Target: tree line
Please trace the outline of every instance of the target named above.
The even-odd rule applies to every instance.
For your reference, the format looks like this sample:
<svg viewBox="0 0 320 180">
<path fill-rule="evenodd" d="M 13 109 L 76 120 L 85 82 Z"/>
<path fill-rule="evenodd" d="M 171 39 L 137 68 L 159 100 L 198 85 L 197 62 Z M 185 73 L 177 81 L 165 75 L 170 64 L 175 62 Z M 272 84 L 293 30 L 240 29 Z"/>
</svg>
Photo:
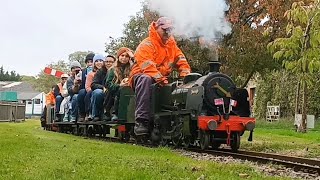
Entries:
<svg viewBox="0 0 320 180">
<path fill-rule="evenodd" d="M 5 71 L 2 65 L 0 68 L 0 81 L 19 81 L 21 80 L 21 76 L 14 71 Z"/>
</svg>

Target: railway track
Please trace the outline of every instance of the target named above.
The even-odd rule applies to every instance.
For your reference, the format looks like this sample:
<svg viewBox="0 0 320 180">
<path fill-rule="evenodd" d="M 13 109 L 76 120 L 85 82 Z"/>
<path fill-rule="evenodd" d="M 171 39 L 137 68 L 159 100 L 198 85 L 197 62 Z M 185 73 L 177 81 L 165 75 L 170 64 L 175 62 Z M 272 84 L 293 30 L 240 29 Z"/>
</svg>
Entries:
<svg viewBox="0 0 320 180">
<path fill-rule="evenodd" d="M 295 171 L 300 172 L 298 171 L 312 174 L 316 174 L 320 177 L 320 161 L 316 160 L 309 159 L 297 157 L 287 156 L 275 154 L 249 151 L 239 151 L 236 153 L 226 149 L 222 150 L 202 150 L 199 148 L 193 147 L 185 149 L 185 150 L 193 152 L 202 153 L 206 153 L 211 155 L 222 156 L 230 156 L 236 159 L 240 159 L 245 160 L 262 163 L 270 163 L 280 165 L 282 165 L 286 167 L 291 168 Z M 102 140 L 116 142 L 123 142 L 117 137 L 104 136 L 96 134 L 87 135 L 88 138 L 92 138 Z M 137 144 L 142 145 L 148 147 L 155 147 L 148 143 L 146 144 L 141 144 L 131 140 L 125 143 L 133 144 Z"/>
<path fill-rule="evenodd" d="M 239 159 L 257 162 L 262 163 L 270 163 L 280 165 L 282 165 L 286 167 L 291 168 L 295 171 L 300 171 L 312 174 L 318 174 L 320 177 L 320 161 L 316 160 L 309 159 L 297 157 L 287 156 L 275 154 L 268 153 L 264 153 L 249 151 L 239 151 L 236 153 L 230 151 L 220 150 L 204 150 L 204 151 L 197 148 L 190 148 L 186 149 L 186 150 L 199 153 L 206 153 L 211 155 L 224 156 L 230 156 L 234 158 Z"/>
<path fill-rule="evenodd" d="M 230 156 L 236 159 L 248 160 L 253 162 L 264 163 L 264 164 L 269 163 L 273 164 L 282 165 L 288 168 L 292 168 L 294 171 L 299 172 L 303 172 L 312 174 L 316 174 L 320 177 L 320 161 L 304 158 L 299 157 L 287 156 L 277 154 L 265 153 L 250 151 L 239 151 L 236 153 L 229 150 L 223 149 L 225 150 L 202 150 L 199 148 L 192 147 L 194 148 L 189 148 L 185 149 L 185 150 L 193 152 L 202 153 L 206 153 L 211 155 L 222 156 Z M 104 140 L 115 142 L 122 142 L 117 138 L 113 138 L 109 137 Z M 149 144 L 143 144 L 143 146 L 153 148 L 155 147 Z M 130 141 L 126 143 L 134 144 L 137 142 L 135 142 Z"/>
</svg>

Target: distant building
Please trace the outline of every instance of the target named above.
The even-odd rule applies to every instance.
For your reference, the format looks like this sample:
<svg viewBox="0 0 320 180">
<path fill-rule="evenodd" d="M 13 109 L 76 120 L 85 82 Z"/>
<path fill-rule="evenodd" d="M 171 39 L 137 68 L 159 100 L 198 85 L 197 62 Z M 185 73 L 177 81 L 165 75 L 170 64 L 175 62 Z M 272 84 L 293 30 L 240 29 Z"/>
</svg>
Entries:
<svg viewBox="0 0 320 180">
<path fill-rule="evenodd" d="M 249 103 L 251 108 L 253 107 L 255 98 L 256 96 L 256 91 L 257 81 L 255 79 L 251 79 L 248 83 L 246 87 L 247 90 L 249 95 Z"/>
<path fill-rule="evenodd" d="M 36 91 L 32 86 L 32 85 L 26 82 L 16 82 L 0 81 L 0 92 L 8 91 L 12 91 L 17 92 L 17 99 L 19 103 L 25 103 L 26 105 L 26 116 L 39 115 L 41 115 L 45 104 L 45 93 Z"/>
</svg>

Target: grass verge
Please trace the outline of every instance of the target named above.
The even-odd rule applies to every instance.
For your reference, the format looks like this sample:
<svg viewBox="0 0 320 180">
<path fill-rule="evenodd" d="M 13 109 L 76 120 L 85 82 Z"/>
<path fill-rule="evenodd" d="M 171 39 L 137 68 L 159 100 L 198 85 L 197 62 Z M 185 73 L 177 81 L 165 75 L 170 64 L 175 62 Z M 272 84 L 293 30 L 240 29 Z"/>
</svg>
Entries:
<svg viewBox="0 0 320 180">
<path fill-rule="evenodd" d="M 81 138 L 76 136 L 45 131 L 40 129 L 39 125 L 39 121 L 31 120 L 23 123 L 0 123 L 0 179 L 196 179 L 203 176 L 207 179 L 241 179 L 240 174 L 248 174 L 250 179 L 283 179 L 285 178 L 267 177 L 260 174 L 253 169 L 241 164 L 222 164 L 206 161 L 199 161 L 188 158 L 172 152 L 166 148 L 154 148 L 154 149 L 124 144 L 106 142 Z"/>
<path fill-rule="evenodd" d="M 247 150 L 259 151 L 266 152 L 272 152 L 289 155 L 313 158 L 320 158 L 320 122 L 316 121 L 315 125 L 315 129 L 311 129 L 306 133 L 300 133 L 295 131 L 293 124 L 293 120 L 287 119 L 281 119 L 280 121 L 271 123 L 263 120 L 258 120 L 254 134 L 254 138 L 253 142 L 246 141 L 248 134 L 247 132 L 243 137 L 241 143 L 242 143 L 241 148 Z"/>
</svg>

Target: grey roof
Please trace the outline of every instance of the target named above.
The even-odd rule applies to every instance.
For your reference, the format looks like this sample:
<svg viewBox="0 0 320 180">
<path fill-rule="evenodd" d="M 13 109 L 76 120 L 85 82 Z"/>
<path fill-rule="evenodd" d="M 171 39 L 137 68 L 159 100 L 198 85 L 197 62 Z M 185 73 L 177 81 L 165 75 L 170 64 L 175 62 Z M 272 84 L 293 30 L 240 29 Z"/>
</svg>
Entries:
<svg viewBox="0 0 320 180">
<path fill-rule="evenodd" d="M 16 91 L 18 95 L 18 99 L 21 100 L 26 100 L 31 99 L 37 95 L 41 93 L 35 90 L 30 83 L 26 82 L 14 82 L 4 81 L 0 81 L 0 92 L 7 91 Z"/>
<path fill-rule="evenodd" d="M 31 100 L 32 99 L 39 94 L 41 93 L 38 92 L 21 92 L 16 95 L 18 96 L 17 99 L 20 100 Z"/>
<path fill-rule="evenodd" d="M 0 92 L 3 91 L 8 91 L 25 92 L 39 92 L 35 90 L 32 86 L 32 85 L 26 82 L 12 82 L 4 81 L 0 81 Z"/>
</svg>

